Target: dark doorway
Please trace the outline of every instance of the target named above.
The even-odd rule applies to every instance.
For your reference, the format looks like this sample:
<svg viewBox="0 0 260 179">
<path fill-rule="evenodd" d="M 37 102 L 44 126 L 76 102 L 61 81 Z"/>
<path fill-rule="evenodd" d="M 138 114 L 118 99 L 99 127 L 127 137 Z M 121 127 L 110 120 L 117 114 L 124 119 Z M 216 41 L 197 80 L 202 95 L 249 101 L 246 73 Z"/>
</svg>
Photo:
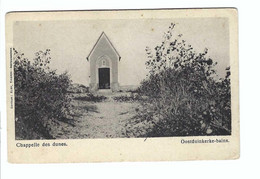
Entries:
<svg viewBox="0 0 260 179">
<path fill-rule="evenodd" d="M 99 89 L 110 89 L 110 69 L 108 68 L 99 68 Z"/>
</svg>

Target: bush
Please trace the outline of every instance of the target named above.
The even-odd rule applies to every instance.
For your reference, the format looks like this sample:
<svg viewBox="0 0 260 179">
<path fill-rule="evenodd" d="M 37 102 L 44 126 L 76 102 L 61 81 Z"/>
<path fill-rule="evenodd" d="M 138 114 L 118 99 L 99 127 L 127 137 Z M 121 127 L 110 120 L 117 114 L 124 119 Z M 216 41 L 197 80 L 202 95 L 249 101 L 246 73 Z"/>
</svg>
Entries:
<svg viewBox="0 0 260 179">
<path fill-rule="evenodd" d="M 71 82 L 69 76 L 66 72 L 62 74 L 57 74 L 55 70 L 51 70 L 48 65 L 51 59 L 50 55 L 50 51 L 48 48 L 45 52 L 41 51 L 35 53 L 36 57 L 32 60 L 28 60 L 25 56 L 13 48 L 14 54 L 14 71 L 15 93 L 15 102 L 16 132 L 16 136 L 19 138 L 28 139 L 32 139 L 32 136 L 28 133 L 34 133 L 38 134 L 38 137 L 49 138 L 53 137 L 49 134 L 49 130 L 47 126 L 48 120 L 53 119 L 61 118 L 68 114 L 69 110 L 70 99 L 67 95 L 67 90 L 69 87 Z M 22 131 L 26 129 L 30 131 Z"/>
<path fill-rule="evenodd" d="M 87 87 L 81 84 L 73 84 L 69 87 L 68 92 L 69 93 L 73 93 L 71 94 L 75 93 L 73 94 L 77 93 L 79 94 L 82 93 L 89 93 L 89 87 Z"/>
<path fill-rule="evenodd" d="M 102 95 L 95 95 L 91 93 L 89 93 L 85 96 L 82 96 L 74 97 L 75 100 L 85 101 L 94 102 L 101 102 L 106 100 L 108 98 Z"/>
<path fill-rule="evenodd" d="M 144 110 L 140 112 L 145 116 L 144 120 L 153 122 L 152 130 L 146 135 L 151 136 L 172 136 L 217 135 L 231 135 L 231 111 L 230 78 L 229 80 L 230 72 L 228 67 L 226 78 L 217 80 L 216 74 L 214 67 L 218 63 L 214 63 L 213 60 L 207 57 L 208 50 L 207 49 L 202 53 L 196 53 L 193 49 L 191 45 L 187 45 L 181 34 L 173 39 L 173 30 L 176 25 L 172 23 L 164 37 L 163 43 L 155 48 L 155 53 L 147 47 L 146 50 L 148 57 L 146 65 L 149 70 L 150 74 L 147 79 L 143 81 L 139 89 L 142 95 L 148 96 L 148 100 L 143 103 Z"/>
<path fill-rule="evenodd" d="M 114 100 L 118 102 L 131 102 L 143 100 L 140 95 L 139 95 L 136 93 L 131 93 L 131 95 L 122 95 L 113 97 Z"/>
</svg>

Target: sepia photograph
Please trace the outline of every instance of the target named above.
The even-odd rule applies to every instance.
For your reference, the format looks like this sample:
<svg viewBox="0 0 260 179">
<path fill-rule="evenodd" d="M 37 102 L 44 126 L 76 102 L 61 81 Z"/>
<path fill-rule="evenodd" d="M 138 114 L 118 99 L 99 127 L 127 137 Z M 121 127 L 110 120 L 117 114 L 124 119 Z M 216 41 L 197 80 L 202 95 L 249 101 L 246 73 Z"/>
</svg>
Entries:
<svg viewBox="0 0 260 179">
<path fill-rule="evenodd" d="M 111 20 L 71 21 L 38 21 L 28 22 L 18 21 L 14 23 L 14 43 L 12 51 L 14 66 L 15 112 L 15 129 L 16 139 L 63 139 L 149 137 L 216 135 L 231 135 L 231 124 L 230 64 L 229 55 L 229 26 L 227 18 L 189 18 L 187 19 Z"/>
<path fill-rule="evenodd" d="M 232 137 L 238 138 L 237 94 L 234 88 L 237 84 L 237 78 L 236 59 L 231 60 L 235 48 L 234 44 L 236 34 L 235 19 L 231 22 L 230 17 L 235 18 L 236 11 L 231 9 L 223 10 L 179 10 L 157 10 L 61 12 L 39 12 L 9 13 L 9 26 L 10 44 L 7 48 L 9 73 L 8 82 L 10 86 L 8 90 L 10 111 L 10 125 L 16 149 L 39 146 L 70 146 L 66 142 L 72 139 L 83 140 L 87 142 L 99 142 L 91 139 L 101 139 L 110 145 L 112 139 L 127 142 L 131 141 L 162 140 L 178 140 L 180 144 L 199 143 L 224 143 L 228 146 Z M 23 143 L 23 141 L 33 141 L 37 142 Z"/>
</svg>

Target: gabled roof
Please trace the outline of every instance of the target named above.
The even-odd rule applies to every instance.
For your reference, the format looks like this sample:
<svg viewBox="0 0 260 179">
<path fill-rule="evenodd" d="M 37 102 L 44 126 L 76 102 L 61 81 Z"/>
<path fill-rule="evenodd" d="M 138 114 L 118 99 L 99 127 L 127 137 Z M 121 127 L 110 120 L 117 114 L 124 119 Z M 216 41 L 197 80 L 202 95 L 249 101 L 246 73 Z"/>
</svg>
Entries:
<svg viewBox="0 0 260 179">
<path fill-rule="evenodd" d="M 110 44 L 112 48 L 118 56 L 119 57 L 119 61 L 120 61 L 121 57 L 111 42 L 107 36 L 104 32 L 102 32 L 97 41 L 90 52 L 86 59 L 89 60 L 90 55 L 92 54 L 98 43 L 103 36 L 107 39 L 108 43 Z"/>
</svg>

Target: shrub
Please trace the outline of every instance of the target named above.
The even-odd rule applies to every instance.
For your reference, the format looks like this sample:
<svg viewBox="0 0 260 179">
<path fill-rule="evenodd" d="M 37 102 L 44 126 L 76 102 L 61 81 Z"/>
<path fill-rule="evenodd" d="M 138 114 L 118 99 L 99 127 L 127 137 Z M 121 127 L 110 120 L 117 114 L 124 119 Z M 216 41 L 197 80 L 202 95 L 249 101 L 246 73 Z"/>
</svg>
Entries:
<svg viewBox="0 0 260 179">
<path fill-rule="evenodd" d="M 85 101 L 94 102 L 101 102 L 106 100 L 108 98 L 102 95 L 95 95 L 91 93 L 86 94 L 88 95 L 82 96 L 74 97 L 75 100 Z"/>
<path fill-rule="evenodd" d="M 68 93 L 73 93 L 71 94 L 75 93 L 79 93 L 77 94 L 82 93 L 89 93 L 89 87 L 87 87 L 81 84 L 72 84 L 68 89 Z"/>
<path fill-rule="evenodd" d="M 207 57 L 208 49 L 201 53 L 196 53 L 193 49 L 191 45 L 187 45 L 185 40 L 182 39 L 182 35 L 173 38 L 173 30 L 176 25 L 172 23 L 165 34 L 163 42 L 159 46 L 155 47 L 155 53 L 148 46 L 146 50 L 148 57 L 146 65 L 150 73 L 147 79 L 143 81 L 139 89 L 140 93 L 145 96 L 148 96 L 148 100 L 143 103 L 144 110 L 141 112 L 146 121 L 154 122 L 151 132 L 146 135 L 151 136 L 175 136 L 198 135 L 226 135 L 231 134 L 231 111 L 230 107 L 231 103 L 230 88 L 230 72 L 228 67 L 226 78 L 218 80 L 214 68 L 215 64 L 212 59 Z"/>
<path fill-rule="evenodd" d="M 31 133 L 37 133 L 40 137 L 49 138 L 53 137 L 49 134 L 49 130 L 47 126 L 48 120 L 52 119 L 61 118 L 68 114 L 69 110 L 70 99 L 67 95 L 67 90 L 71 83 L 69 75 L 66 72 L 62 74 L 57 74 L 55 70 L 51 70 L 48 65 L 51 59 L 50 54 L 50 50 L 42 51 L 35 53 L 35 57 L 32 61 L 24 57 L 24 54 L 18 52 L 17 50 L 13 49 L 14 53 L 14 70 L 15 92 L 15 105 L 16 127 L 16 136 L 19 138 L 28 139 L 32 139 L 30 135 L 26 131 L 21 132 L 25 127 L 22 128 L 21 125 L 26 126 L 27 130 L 31 130 Z M 23 134 L 28 134 L 26 136 Z"/>
<path fill-rule="evenodd" d="M 126 95 L 114 96 L 113 99 L 118 102 L 131 102 L 138 101 L 142 100 L 141 96 L 135 93 L 131 93 L 131 95 Z"/>
</svg>

